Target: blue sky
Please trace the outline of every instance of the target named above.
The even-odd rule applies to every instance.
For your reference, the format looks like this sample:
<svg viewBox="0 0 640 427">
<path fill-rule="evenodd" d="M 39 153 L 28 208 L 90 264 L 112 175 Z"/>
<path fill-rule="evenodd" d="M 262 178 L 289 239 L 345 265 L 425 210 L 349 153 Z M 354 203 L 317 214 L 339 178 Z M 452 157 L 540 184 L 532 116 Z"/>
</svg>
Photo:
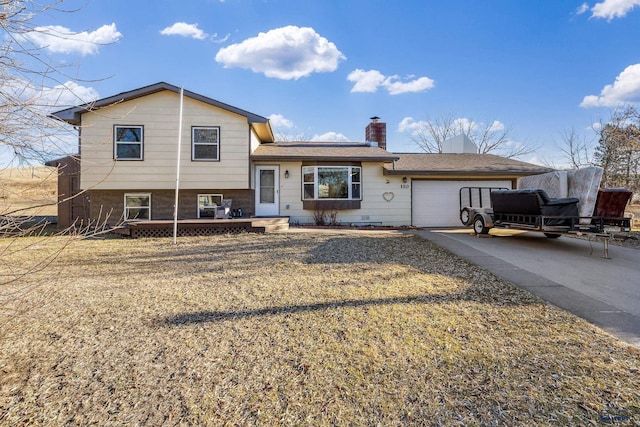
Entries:
<svg viewBox="0 0 640 427">
<path fill-rule="evenodd" d="M 370 116 L 378 115 L 387 125 L 387 149 L 396 152 L 419 152 L 411 134 L 425 119 L 451 116 L 483 125 L 489 123 L 510 128 L 514 142 L 538 148 L 522 160 L 561 164 L 553 144 L 562 141 L 562 133 L 572 128 L 591 140 L 594 136 L 591 125 L 610 116 L 613 107 L 640 103 L 640 0 L 571 1 L 555 0 L 360 1 L 248 0 L 66 0 L 61 7 L 74 13 L 47 12 L 36 19 L 40 29 L 31 38 L 57 62 L 68 64 L 67 72 L 82 79 L 74 89 L 85 98 L 105 97 L 161 81 L 165 81 L 272 119 L 276 132 L 293 138 L 362 142 Z M 52 32 L 66 37 L 48 37 Z"/>
</svg>

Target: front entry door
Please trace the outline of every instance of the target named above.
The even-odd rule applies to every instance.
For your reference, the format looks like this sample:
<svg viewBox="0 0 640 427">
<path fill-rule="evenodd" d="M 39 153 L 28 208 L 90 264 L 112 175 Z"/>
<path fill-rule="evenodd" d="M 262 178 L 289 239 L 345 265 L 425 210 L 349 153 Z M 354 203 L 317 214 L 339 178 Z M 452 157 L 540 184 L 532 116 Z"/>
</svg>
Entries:
<svg viewBox="0 0 640 427">
<path fill-rule="evenodd" d="M 256 168 L 256 181 L 255 185 L 256 203 L 256 216 L 279 216 L 279 166 L 274 166 L 258 165 Z"/>
</svg>

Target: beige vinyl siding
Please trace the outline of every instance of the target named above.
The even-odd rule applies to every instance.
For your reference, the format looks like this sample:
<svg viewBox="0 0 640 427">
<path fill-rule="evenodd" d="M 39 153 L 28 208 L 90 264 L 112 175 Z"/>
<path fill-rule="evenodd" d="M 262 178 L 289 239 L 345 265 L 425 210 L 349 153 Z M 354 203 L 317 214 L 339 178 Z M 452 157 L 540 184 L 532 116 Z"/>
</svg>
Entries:
<svg viewBox="0 0 640 427">
<path fill-rule="evenodd" d="M 252 153 L 258 148 L 260 144 L 260 140 L 258 136 L 252 128 L 250 134 L 251 135 L 250 144 L 250 153 Z M 254 166 L 250 168 L 250 172 L 248 177 L 249 181 L 249 188 L 255 191 L 255 163 Z M 282 170 L 281 173 L 285 173 Z M 283 179 L 283 177 L 280 178 Z"/>
<path fill-rule="evenodd" d="M 398 176 L 383 176 L 383 163 L 363 163 L 364 174 L 363 181 L 363 199 L 359 215 L 369 215 L 369 222 L 376 223 L 380 223 L 384 225 L 397 226 L 410 225 L 411 217 L 410 207 L 411 205 L 411 182 L 408 178 L 406 185 L 402 181 L 402 177 Z M 385 198 L 385 192 L 387 197 L 388 201 Z"/>
<path fill-rule="evenodd" d="M 170 91 L 163 91 L 84 114 L 82 118 L 81 149 L 82 160 L 81 189 L 124 189 L 128 190 L 145 189 L 149 190 L 175 188 L 179 117 L 179 95 Z M 185 96 L 184 101 L 180 187 L 184 189 L 206 189 L 210 188 L 231 189 L 247 188 L 249 171 L 249 126 L 246 118 Z M 114 161 L 113 156 L 113 125 L 139 125 L 144 127 L 143 161 L 127 160 Z M 220 126 L 220 161 L 191 161 L 191 130 L 192 126 Z"/>
<path fill-rule="evenodd" d="M 250 152 L 252 153 L 257 149 L 260 144 L 260 140 L 258 136 L 253 129 L 251 129 Z"/>
<path fill-rule="evenodd" d="M 341 224 L 380 224 L 394 226 L 410 225 L 411 219 L 411 198 L 410 179 L 406 184 L 402 183 L 402 177 L 394 176 L 384 176 L 382 162 L 362 162 L 362 196 L 361 209 L 345 210 L 338 210 L 337 219 Z M 301 196 L 301 184 L 302 162 L 280 162 L 280 214 L 289 217 L 292 224 L 314 224 L 313 211 L 303 210 Z M 385 193 L 393 193 L 393 198 L 387 194 L 388 201 L 383 197 Z M 290 178 L 283 177 L 288 169 Z M 400 187 L 405 184 L 407 188 Z"/>
<path fill-rule="evenodd" d="M 313 220 L 301 220 L 312 213 L 309 211 L 303 211 L 302 207 L 301 188 L 301 174 L 302 162 L 279 162 L 280 176 L 280 212 L 282 216 L 291 216 L 291 221 L 301 223 L 309 223 Z M 289 178 L 285 178 L 285 171 L 289 171 Z"/>
</svg>

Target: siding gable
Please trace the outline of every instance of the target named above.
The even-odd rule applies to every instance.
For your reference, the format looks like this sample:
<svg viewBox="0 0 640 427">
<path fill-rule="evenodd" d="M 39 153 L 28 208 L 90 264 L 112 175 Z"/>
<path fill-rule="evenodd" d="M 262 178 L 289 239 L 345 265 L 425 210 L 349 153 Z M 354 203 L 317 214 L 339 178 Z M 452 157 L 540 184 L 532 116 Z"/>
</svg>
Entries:
<svg viewBox="0 0 640 427">
<path fill-rule="evenodd" d="M 165 90 L 84 113 L 82 117 L 81 139 L 80 143 L 82 159 L 81 189 L 107 189 L 146 190 L 175 188 L 175 182 L 179 119 L 179 94 Z M 249 174 L 250 126 L 246 117 L 192 98 L 185 96 L 183 112 L 180 189 L 203 189 L 212 188 L 244 189 L 249 188 Z M 113 156 L 113 125 L 144 125 L 144 161 L 114 161 Z M 220 161 L 191 161 L 191 126 L 220 126 Z"/>
</svg>

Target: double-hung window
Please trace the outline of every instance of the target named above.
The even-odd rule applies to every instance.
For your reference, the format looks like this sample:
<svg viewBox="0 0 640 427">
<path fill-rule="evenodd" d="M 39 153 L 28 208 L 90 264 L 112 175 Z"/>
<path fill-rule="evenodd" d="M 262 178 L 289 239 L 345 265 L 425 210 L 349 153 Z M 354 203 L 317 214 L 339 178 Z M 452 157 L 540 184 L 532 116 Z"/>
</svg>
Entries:
<svg viewBox="0 0 640 427">
<path fill-rule="evenodd" d="M 151 193 L 129 193 L 124 195 L 124 220 L 151 220 Z"/>
<path fill-rule="evenodd" d="M 361 166 L 303 166 L 303 187 L 302 196 L 303 200 L 361 200 Z"/>
<path fill-rule="evenodd" d="M 143 160 L 143 145 L 144 133 L 143 126 L 124 126 L 116 125 L 114 128 L 114 159 L 119 160 Z"/>
<path fill-rule="evenodd" d="M 219 161 L 220 155 L 220 127 L 192 127 L 192 161 Z"/>
</svg>

